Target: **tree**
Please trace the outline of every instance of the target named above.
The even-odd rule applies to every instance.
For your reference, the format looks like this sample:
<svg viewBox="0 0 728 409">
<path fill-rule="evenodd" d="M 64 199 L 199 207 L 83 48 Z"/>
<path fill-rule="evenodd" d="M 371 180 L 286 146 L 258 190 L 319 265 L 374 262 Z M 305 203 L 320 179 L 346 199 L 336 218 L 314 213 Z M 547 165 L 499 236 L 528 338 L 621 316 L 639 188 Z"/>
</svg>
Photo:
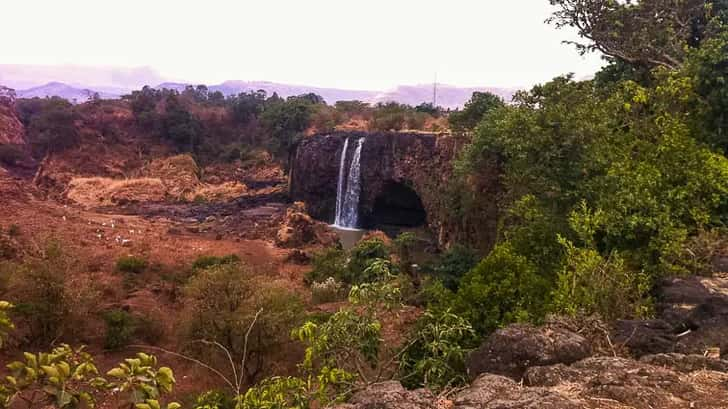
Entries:
<svg viewBox="0 0 728 409">
<path fill-rule="evenodd" d="M 554 24 L 557 28 L 574 27 L 588 43 L 571 42 L 581 54 L 597 50 L 607 56 L 635 64 L 646 64 L 652 67 L 661 66 L 673 69 L 681 67 L 685 59 L 687 46 L 698 46 L 703 33 L 696 33 L 695 28 L 703 21 L 709 20 L 710 8 L 705 8 L 706 0 L 642 0 L 638 2 L 610 0 L 549 0 L 558 9 L 548 21 Z"/>
<path fill-rule="evenodd" d="M 288 330 L 299 323 L 300 313 L 303 309 L 300 300 L 291 293 L 276 287 L 262 285 L 258 280 L 251 280 L 252 273 L 248 267 L 239 263 L 227 263 L 215 265 L 197 272 L 185 289 L 188 308 L 188 323 L 184 331 L 184 337 L 188 342 L 188 349 L 196 356 L 213 356 L 220 351 L 218 345 L 224 347 L 230 354 L 235 362 L 245 361 L 245 380 L 249 385 L 258 380 L 266 367 L 266 361 L 283 349 L 289 343 Z"/>
<path fill-rule="evenodd" d="M 385 103 L 379 103 L 374 107 L 372 119 L 370 123 L 370 128 L 379 131 L 399 131 L 405 127 L 407 118 L 407 111 L 412 109 L 409 106 L 395 102 L 389 102 Z"/>
<path fill-rule="evenodd" d="M 314 104 L 312 100 L 316 94 L 300 97 L 291 97 L 284 101 L 275 94 L 266 101 L 265 107 L 260 117 L 263 127 L 270 135 L 269 149 L 273 154 L 279 158 L 288 158 L 288 154 L 291 148 L 304 131 L 309 127 Z"/>
<path fill-rule="evenodd" d="M 439 392 L 447 388 L 459 386 L 467 383 L 467 377 L 465 360 L 477 338 L 469 322 L 448 310 L 438 313 L 427 310 L 418 321 L 416 327 L 412 330 L 408 346 L 401 355 L 399 366 L 401 381 L 410 388 L 425 387 L 431 390 Z"/>
<path fill-rule="evenodd" d="M 247 93 L 241 93 L 230 99 L 230 108 L 235 121 L 241 124 L 246 124 L 255 118 L 257 118 L 263 110 L 266 100 L 266 93 L 263 89 L 256 91 L 251 91 Z"/>
<path fill-rule="evenodd" d="M 503 100 L 497 95 L 487 92 L 474 92 L 471 97 L 462 110 L 451 113 L 448 119 L 453 130 L 457 132 L 461 132 L 472 131 L 483 119 L 489 112 L 500 107 L 504 106 Z"/>
<path fill-rule="evenodd" d="M 59 152 L 76 146 L 80 140 L 80 134 L 76 122 L 79 118 L 72 104 L 64 99 L 56 97 L 42 99 L 36 98 L 26 100 L 22 99 L 17 102 L 17 108 L 20 119 L 26 127 L 29 142 L 35 155 L 41 157 L 50 153 Z"/>
<path fill-rule="evenodd" d="M 162 117 L 161 122 L 162 136 L 172 141 L 178 148 L 191 152 L 195 151 L 196 147 L 202 142 L 202 125 L 188 110 L 184 108 L 176 94 L 171 94 L 166 97 L 166 108 L 165 113 Z"/>
<path fill-rule="evenodd" d="M 156 110 L 157 104 L 162 100 L 162 92 L 153 88 L 145 85 L 141 90 L 135 91 L 128 95 L 123 96 L 122 98 L 129 101 L 131 106 L 132 111 L 138 124 L 145 127 L 153 128 L 156 126 L 157 116 Z"/>
</svg>

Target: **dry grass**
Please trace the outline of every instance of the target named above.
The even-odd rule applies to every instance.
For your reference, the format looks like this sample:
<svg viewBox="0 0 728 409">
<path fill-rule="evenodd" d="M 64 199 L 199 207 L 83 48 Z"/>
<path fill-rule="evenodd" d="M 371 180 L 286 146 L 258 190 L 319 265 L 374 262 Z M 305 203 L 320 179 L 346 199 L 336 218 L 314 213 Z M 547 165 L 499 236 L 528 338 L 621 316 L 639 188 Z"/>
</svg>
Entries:
<svg viewBox="0 0 728 409">
<path fill-rule="evenodd" d="M 70 181 L 66 194 L 68 198 L 81 205 L 88 208 L 98 206 L 114 205 L 132 202 L 150 202 L 165 200 L 166 190 L 160 178 L 145 178 L 118 180 L 100 177 L 92 177 L 90 178 L 75 178 Z"/>
</svg>

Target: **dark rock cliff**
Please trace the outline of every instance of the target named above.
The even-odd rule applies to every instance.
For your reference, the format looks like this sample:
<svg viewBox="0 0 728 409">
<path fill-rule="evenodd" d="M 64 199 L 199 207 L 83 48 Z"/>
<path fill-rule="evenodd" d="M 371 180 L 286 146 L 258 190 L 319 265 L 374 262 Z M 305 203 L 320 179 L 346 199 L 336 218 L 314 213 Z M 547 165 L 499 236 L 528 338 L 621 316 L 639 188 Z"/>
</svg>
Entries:
<svg viewBox="0 0 728 409">
<path fill-rule="evenodd" d="M 385 225 L 415 226 L 426 224 L 436 233 L 441 244 L 447 245 L 456 239 L 470 239 L 481 247 L 486 247 L 491 244 L 495 234 L 497 214 L 498 173 L 496 168 L 488 180 L 479 182 L 479 195 L 488 199 L 483 207 L 488 223 L 463 228 L 462 223 L 449 215 L 447 195 L 451 187 L 453 160 L 457 153 L 458 145 L 456 140 L 450 136 L 416 133 L 399 133 L 336 132 L 307 137 L 299 143 L 291 159 L 290 192 L 292 199 L 305 202 L 310 214 L 317 219 L 332 222 L 335 214 L 337 183 L 343 146 L 346 139 L 350 138 L 345 167 L 348 172 L 356 145 L 353 141 L 362 137 L 366 138 L 361 154 L 361 190 L 359 206 L 360 226 L 370 228 Z M 468 236 L 477 235 L 477 239 Z"/>
</svg>

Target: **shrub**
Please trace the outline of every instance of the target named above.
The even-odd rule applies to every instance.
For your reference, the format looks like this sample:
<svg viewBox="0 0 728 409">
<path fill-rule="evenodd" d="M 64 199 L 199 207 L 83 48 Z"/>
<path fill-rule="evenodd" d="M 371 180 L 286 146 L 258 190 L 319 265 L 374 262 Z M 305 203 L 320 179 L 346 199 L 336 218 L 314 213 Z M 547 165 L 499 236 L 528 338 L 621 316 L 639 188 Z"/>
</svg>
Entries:
<svg viewBox="0 0 728 409">
<path fill-rule="evenodd" d="M 141 274 L 146 270 L 148 266 L 148 262 L 143 258 L 136 256 L 122 256 L 117 260 L 116 265 L 116 271 L 118 272 L 134 274 Z"/>
<path fill-rule="evenodd" d="M 136 329 L 136 325 L 134 317 L 124 310 L 115 309 L 107 312 L 102 315 L 106 324 L 106 329 L 105 348 L 115 350 L 125 347 L 131 341 Z"/>
<path fill-rule="evenodd" d="M 714 257 L 721 253 L 719 252 L 726 247 L 727 238 L 725 229 L 718 228 L 707 230 L 700 230 L 696 235 L 689 238 L 682 243 L 680 249 L 672 254 L 667 255 L 666 260 L 678 272 L 705 276 L 710 275 L 713 271 L 713 265 Z"/>
<path fill-rule="evenodd" d="M 468 380 L 466 370 L 465 360 L 471 348 L 474 347 L 477 339 L 470 323 L 466 320 L 448 311 L 437 313 L 427 311 L 418 321 L 409 338 L 410 345 L 402 354 L 400 360 L 400 380 L 409 388 L 426 387 L 431 390 L 438 392 L 447 388 L 459 386 L 465 384 Z"/>
<path fill-rule="evenodd" d="M 417 238 L 414 233 L 409 232 L 405 232 L 398 235 L 393 242 L 393 246 L 400 261 L 400 265 L 405 272 L 410 273 L 412 262 L 412 252 L 413 252 L 417 242 Z"/>
<path fill-rule="evenodd" d="M 350 255 L 346 270 L 343 279 L 344 282 L 353 284 L 371 282 L 378 278 L 366 273 L 368 268 L 375 260 L 389 259 L 389 250 L 384 241 L 378 238 L 371 238 L 358 242 L 350 251 Z"/>
<path fill-rule="evenodd" d="M 218 265 L 240 263 L 240 257 L 234 254 L 229 254 L 221 257 L 217 256 L 204 255 L 200 256 L 193 262 L 192 267 L 195 270 L 200 270 L 208 268 L 214 266 Z"/>
<path fill-rule="evenodd" d="M 319 304 L 339 301 L 345 298 L 345 290 L 342 284 L 332 277 L 330 277 L 322 282 L 315 282 L 311 285 L 312 301 L 315 304 Z"/>
<path fill-rule="evenodd" d="M 315 282 L 321 282 L 326 280 L 331 277 L 338 281 L 342 281 L 345 274 L 347 263 L 347 255 L 342 249 L 335 247 L 330 247 L 313 256 L 312 261 L 312 270 L 305 275 L 304 280 L 309 285 Z"/>
<path fill-rule="evenodd" d="M 207 391 L 197 396 L 193 405 L 192 406 L 193 409 L 233 409 L 235 405 L 232 397 L 222 391 L 216 390 L 210 390 L 212 391 Z"/>
<path fill-rule="evenodd" d="M 433 276 L 437 279 L 441 281 L 446 288 L 453 291 L 457 291 L 461 278 L 477 264 L 478 260 L 475 252 L 461 245 L 455 245 L 449 249 L 437 260 L 429 267 Z"/>
<path fill-rule="evenodd" d="M 10 280 L 10 290 L 17 301 L 15 311 L 28 321 L 29 337 L 42 343 L 50 342 L 61 335 L 70 315 L 70 306 L 65 287 L 66 275 L 70 269 L 70 261 L 62 252 L 60 245 L 56 242 L 50 242 L 47 247 L 45 257 L 22 264 L 14 265 Z"/>
<path fill-rule="evenodd" d="M 48 241 L 42 257 L 29 259 L 21 264 L 7 263 L 3 268 L 9 276 L 8 283 L 8 294 L 15 302 L 17 316 L 24 321 L 22 326 L 26 331 L 27 339 L 41 345 L 61 339 L 66 340 L 73 340 L 85 334 L 89 323 L 98 315 L 95 309 L 99 301 L 100 293 L 94 281 L 83 275 L 71 274 L 75 266 L 73 258 L 65 254 L 58 241 Z"/>
<path fill-rule="evenodd" d="M 303 306 L 299 299 L 289 291 L 271 285 L 267 285 L 253 278 L 251 270 L 242 263 L 216 265 L 201 271 L 191 279 L 185 289 L 188 320 L 183 328 L 182 339 L 189 341 L 205 340 L 218 343 L 228 349 L 235 362 L 241 362 L 247 345 L 247 357 L 245 361 L 245 379 L 249 382 L 253 382 L 261 376 L 272 356 L 285 350 L 284 345 L 290 342 L 289 330 L 300 322 Z M 193 343 L 188 345 L 191 353 L 200 357 L 211 357 L 220 352 L 218 348 L 199 343 Z"/>
<path fill-rule="evenodd" d="M 622 318 L 643 318 L 651 313 L 651 301 L 648 294 L 651 287 L 651 280 L 647 274 L 629 270 L 617 252 L 613 252 L 605 258 L 594 249 L 577 247 L 567 239 L 559 238 L 566 252 L 562 269 L 558 277 L 558 284 L 553 296 L 555 309 L 560 312 L 574 316 L 582 314 L 586 315 L 597 314 L 607 320 Z"/>
<path fill-rule="evenodd" d="M 471 322 L 479 335 L 485 336 L 500 326 L 515 322 L 539 320 L 545 316 L 547 299 L 550 291 L 550 284 L 537 274 L 537 269 L 527 258 L 515 252 L 509 243 L 505 242 L 497 245 L 489 255 L 463 277 L 458 291 L 454 299 L 454 312 Z"/>
</svg>

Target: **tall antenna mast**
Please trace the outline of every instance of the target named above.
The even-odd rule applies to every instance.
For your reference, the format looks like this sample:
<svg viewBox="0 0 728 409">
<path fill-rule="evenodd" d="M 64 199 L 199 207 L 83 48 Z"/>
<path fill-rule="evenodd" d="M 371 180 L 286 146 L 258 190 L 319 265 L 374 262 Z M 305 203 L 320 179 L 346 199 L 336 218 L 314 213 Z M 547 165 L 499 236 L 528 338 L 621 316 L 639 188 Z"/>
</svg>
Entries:
<svg viewBox="0 0 728 409">
<path fill-rule="evenodd" d="M 435 71 L 435 76 L 433 86 L 433 107 L 437 107 L 437 74 Z"/>
</svg>

